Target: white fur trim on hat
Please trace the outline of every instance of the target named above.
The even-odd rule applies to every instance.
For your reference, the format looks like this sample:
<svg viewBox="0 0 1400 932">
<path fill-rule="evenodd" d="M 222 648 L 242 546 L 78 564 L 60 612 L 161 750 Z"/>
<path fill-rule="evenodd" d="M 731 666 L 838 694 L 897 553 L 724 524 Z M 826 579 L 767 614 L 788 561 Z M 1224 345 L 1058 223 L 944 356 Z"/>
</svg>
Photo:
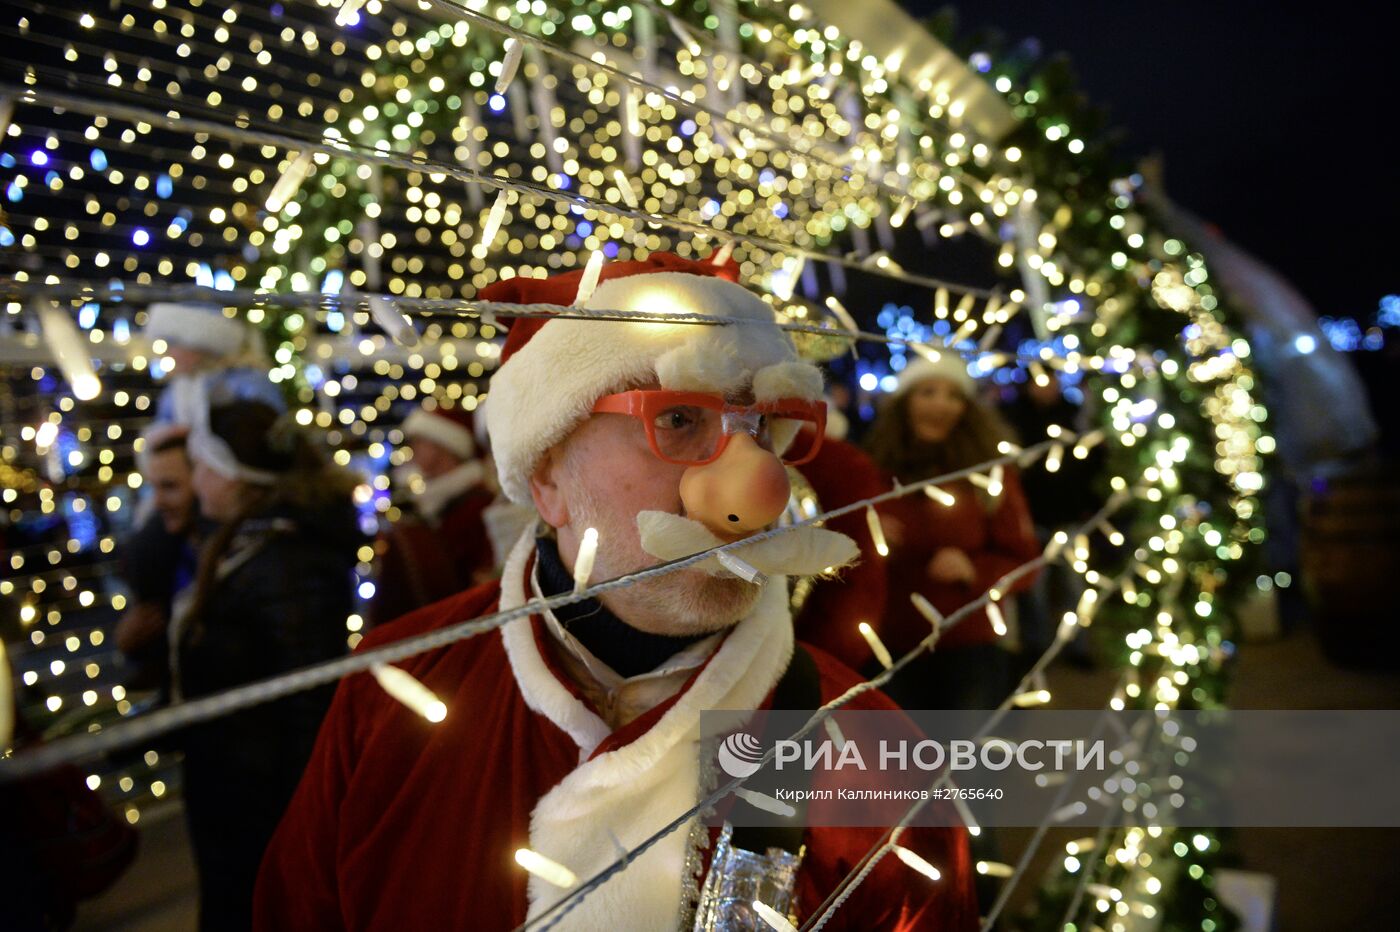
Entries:
<svg viewBox="0 0 1400 932">
<path fill-rule="evenodd" d="M 476 444 L 471 430 L 447 417 L 418 408 L 411 412 L 401 425 L 401 430 L 406 438 L 420 438 L 430 440 L 442 446 L 463 460 L 471 459 L 476 456 Z"/>
<path fill-rule="evenodd" d="M 742 322 L 734 327 L 635 321 L 600 322 L 565 318 L 549 321 L 495 373 L 491 381 L 487 414 L 488 428 L 502 488 L 510 499 L 520 504 L 530 502 L 529 478 L 542 453 L 565 438 L 590 412 L 598 398 L 630 385 L 656 380 L 663 389 L 730 392 L 763 388 L 755 380 L 760 371 L 780 363 L 811 370 L 800 377 L 793 368 L 774 372 L 773 384 L 804 389 L 799 398 L 820 399 L 821 375 L 813 365 L 799 362 L 791 338 L 776 326 L 773 310 L 755 294 L 728 280 L 679 272 L 658 272 L 602 281 L 586 304 L 586 309 L 695 314 Z"/>
<path fill-rule="evenodd" d="M 960 355 L 950 350 L 940 354 L 937 360 L 931 360 L 924 356 L 915 356 L 899 374 L 896 388 L 890 397 L 899 397 L 915 385 L 928 379 L 939 378 L 954 382 L 964 396 L 970 399 L 976 395 L 976 383 L 969 373 L 966 363 Z"/>
<path fill-rule="evenodd" d="M 250 326 L 241 321 L 224 316 L 221 309 L 214 305 L 169 303 L 150 304 L 144 334 L 152 340 L 163 340 L 170 345 L 199 350 L 220 357 L 237 355 L 250 344 Z"/>
</svg>

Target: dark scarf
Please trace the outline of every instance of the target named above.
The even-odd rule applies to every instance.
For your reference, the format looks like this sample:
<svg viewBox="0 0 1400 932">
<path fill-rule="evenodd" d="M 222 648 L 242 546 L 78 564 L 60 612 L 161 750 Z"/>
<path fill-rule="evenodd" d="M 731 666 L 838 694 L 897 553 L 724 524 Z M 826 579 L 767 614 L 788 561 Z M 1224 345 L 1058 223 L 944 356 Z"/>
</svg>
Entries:
<svg viewBox="0 0 1400 932">
<path fill-rule="evenodd" d="M 672 636 L 643 632 L 629 625 L 609 611 L 595 598 L 554 609 L 554 613 L 561 625 L 591 653 L 615 672 L 625 678 L 649 672 L 685 648 L 706 638 L 709 634 Z M 571 571 L 563 563 L 555 540 L 541 536 L 537 541 L 537 566 L 539 586 L 545 597 L 570 592 L 574 584 Z"/>
</svg>

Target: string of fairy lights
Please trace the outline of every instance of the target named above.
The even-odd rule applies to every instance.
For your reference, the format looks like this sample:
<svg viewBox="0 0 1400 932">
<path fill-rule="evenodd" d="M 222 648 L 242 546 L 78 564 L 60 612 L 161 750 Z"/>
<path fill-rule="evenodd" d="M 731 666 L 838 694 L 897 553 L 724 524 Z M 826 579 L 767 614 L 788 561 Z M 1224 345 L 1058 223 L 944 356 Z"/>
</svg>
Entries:
<svg viewBox="0 0 1400 932">
<path fill-rule="evenodd" d="M 548 600 L 534 600 L 519 609 L 482 618 L 436 634 L 306 670 L 195 702 L 187 702 L 106 731 L 101 740 L 81 740 L 59 743 L 17 759 L 8 769 L 11 776 L 34 772 L 90 753 L 96 745 L 109 750 L 273 698 L 360 670 L 372 670 L 387 690 L 429 719 L 438 722 L 448 712 L 444 705 L 400 670 L 391 679 L 384 668 L 387 663 L 455 640 L 484 633 L 514 618 L 596 595 L 640 578 L 677 571 L 717 553 L 726 553 L 750 543 L 753 538 Z M 1122 491 L 1084 524 L 1056 536 L 1045 554 L 1010 570 L 989 590 L 944 620 L 923 603 L 921 610 L 930 613 L 931 633 L 922 643 L 895 661 L 869 628 L 861 629 L 885 664 L 885 672 L 861 684 L 821 708 L 793 738 L 798 739 L 865 690 L 877 688 L 918 655 L 935 647 L 940 635 L 978 608 L 994 609 L 1000 590 L 1064 552 L 1066 542 L 1100 529 L 1129 496 Z M 759 540 L 862 509 L 897 496 L 932 490 L 973 474 L 991 476 L 1009 461 L 1027 462 L 1054 447 L 1054 441 L 1046 441 L 1035 448 L 1010 454 L 967 470 L 926 480 L 757 536 Z M 1082 597 L 1076 609 L 1062 620 L 1061 633 L 998 709 L 1002 712 L 1029 695 L 1042 704 L 1050 698 L 1025 689 L 1071 638 L 1065 635 L 1091 624 L 1097 596 L 1116 586 L 1115 582 L 1102 580 L 1088 590 L 1095 598 Z M 568 903 L 576 902 L 656 841 L 742 785 L 743 777 L 716 791 L 650 839 L 630 851 L 611 868 L 578 887 L 576 895 L 561 905 L 559 915 L 545 914 L 532 921 L 550 927 L 567 913 Z M 988 928 L 1022 871 L 1015 872 L 987 921 Z M 887 850 L 899 852 L 897 831 L 871 858 L 877 859 Z M 532 852 L 520 862 L 527 865 L 540 863 L 542 856 Z M 559 866 L 545 863 L 541 871 L 557 878 Z M 817 927 L 832 915 L 834 906 L 819 915 Z M 983 734 L 996 726 L 996 715 L 983 728 Z M 1042 825 L 1041 834 L 1054 813 L 1053 809 Z M 590 558 L 580 553 L 580 563 Z"/>
<path fill-rule="evenodd" d="M 1114 706 L 1175 704 L 1222 645 L 1211 626 L 1228 567 L 1262 539 L 1257 501 L 1269 439 L 1244 343 L 1225 326 L 1205 265 L 1180 241 L 1157 236 L 1136 210 L 1132 184 L 1117 185 L 1095 209 L 1121 242 L 1102 257 L 1076 246 L 1073 224 L 1085 211 L 1024 169 L 1029 144 L 979 136 L 943 82 L 910 80 L 802 6 L 776 3 L 494 4 L 488 2 L 232 4 L 216 9 L 195 0 L 122 0 L 101 11 L 25 5 L 3 34 L 33 41 L 32 62 L 5 66 L 0 114 L 0 259 L 10 271 L 0 323 L 0 364 L 29 377 L 0 390 L 1 462 L 11 525 L 62 517 L 73 536 L 11 551 L 0 596 L 19 597 L 30 649 L 65 653 L 17 657 L 26 687 L 49 686 L 43 707 L 66 711 L 64 682 L 81 671 L 83 707 L 130 717 L 136 708 L 110 676 L 110 643 L 99 620 L 68 631 L 86 612 L 123 609 L 127 596 L 80 580 L 102 578 L 90 555 L 109 557 L 139 491 L 139 427 L 159 391 L 160 352 L 135 338 L 145 320 L 139 289 L 177 289 L 182 276 L 265 330 L 271 378 L 287 386 L 298 421 L 327 431 L 338 462 L 363 470 L 367 527 L 395 517 L 386 468 L 402 461 L 396 419 L 423 397 L 474 408 L 494 365 L 495 318 L 470 302 L 477 289 L 506 275 L 545 275 L 597 256 L 632 259 L 663 248 L 694 257 L 731 253 L 811 354 L 833 360 L 858 341 L 890 348 L 889 358 L 855 360 L 867 398 L 920 347 L 962 353 L 989 370 L 1039 378 L 1042 365 L 1083 380 L 1086 404 L 1100 414 L 1116 493 L 1141 483 L 1129 533 L 1100 529 L 1129 571 L 1100 576 L 1086 540 L 1056 540 L 1091 587 L 1112 579 L 1122 605 L 1156 619 L 1126 633 L 1131 672 L 1160 662 L 1173 667 L 1153 680 L 1132 676 Z M 89 401 L 61 392 L 32 302 L 41 287 L 73 316 L 84 355 L 102 360 L 101 397 Z M 870 334 L 853 323 L 873 311 L 846 294 L 846 272 L 935 293 L 913 328 Z M 984 242 L 990 267 L 1022 278 L 1015 286 L 959 283 L 960 273 L 932 274 L 945 244 Z M 1180 317 L 1175 345 L 1140 346 L 1127 323 L 1159 309 Z M 1085 145 L 1063 120 L 1036 118 L 1044 139 L 1074 157 Z M 1033 114 L 1034 93 L 997 76 L 993 103 Z M 419 347 L 394 347 L 384 310 L 422 322 Z M 1137 864 L 1126 853 L 1181 843 L 1127 835 L 1099 864 Z M 164 796 L 168 781 L 130 770 L 107 782 Z M 907 272 L 894 257 L 914 235 L 933 261 Z M 360 591 L 372 592 L 372 553 L 362 552 Z M 302 304 L 246 299 L 264 292 L 295 293 Z M 1030 324 L 1038 341 L 1009 346 L 1014 329 Z M 94 719 L 78 726 L 99 734 L 118 728 Z M 169 763 L 148 751 L 136 767 Z M 352 643 L 363 621 L 346 620 Z"/>
</svg>

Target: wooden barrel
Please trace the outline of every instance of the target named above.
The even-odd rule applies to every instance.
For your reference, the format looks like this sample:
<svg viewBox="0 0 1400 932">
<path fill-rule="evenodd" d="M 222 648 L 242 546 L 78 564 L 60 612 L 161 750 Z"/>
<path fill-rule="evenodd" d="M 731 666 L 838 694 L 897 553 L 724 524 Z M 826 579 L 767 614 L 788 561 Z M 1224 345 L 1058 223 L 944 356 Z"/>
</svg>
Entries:
<svg viewBox="0 0 1400 932">
<path fill-rule="evenodd" d="M 1342 666 L 1375 669 L 1400 669 L 1400 616 L 1396 603 L 1400 596 L 1400 472 L 1392 467 L 1315 480 L 1303 500 L 1300 557 L 1302 580 L 1319 641 L 1328 658 Z"/>
</svg>

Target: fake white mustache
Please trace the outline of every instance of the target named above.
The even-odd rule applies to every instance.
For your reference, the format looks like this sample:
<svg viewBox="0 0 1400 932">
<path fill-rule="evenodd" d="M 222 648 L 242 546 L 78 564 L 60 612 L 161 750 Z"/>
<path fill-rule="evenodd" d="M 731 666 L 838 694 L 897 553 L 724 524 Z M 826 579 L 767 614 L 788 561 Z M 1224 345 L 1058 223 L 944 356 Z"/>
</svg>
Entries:
<svg viewBox="0 0 1400 932">
<path fill-rule="evenodd" d="M 850 564 L 859 555 L 858 547 L 852 539 L 834 531 L 808 526 L 736 548 L 728 552 L 765 575 L 815 575 Z M 647 553 L 664 561 L 685 557 L 726 543 L 698 522 L 670 512 L 642 511 L 637 517 L 641 548 Z M 735 575 L 722 565 L 715 555 L 691 567 L 714 576 Z"/>
</svg>

